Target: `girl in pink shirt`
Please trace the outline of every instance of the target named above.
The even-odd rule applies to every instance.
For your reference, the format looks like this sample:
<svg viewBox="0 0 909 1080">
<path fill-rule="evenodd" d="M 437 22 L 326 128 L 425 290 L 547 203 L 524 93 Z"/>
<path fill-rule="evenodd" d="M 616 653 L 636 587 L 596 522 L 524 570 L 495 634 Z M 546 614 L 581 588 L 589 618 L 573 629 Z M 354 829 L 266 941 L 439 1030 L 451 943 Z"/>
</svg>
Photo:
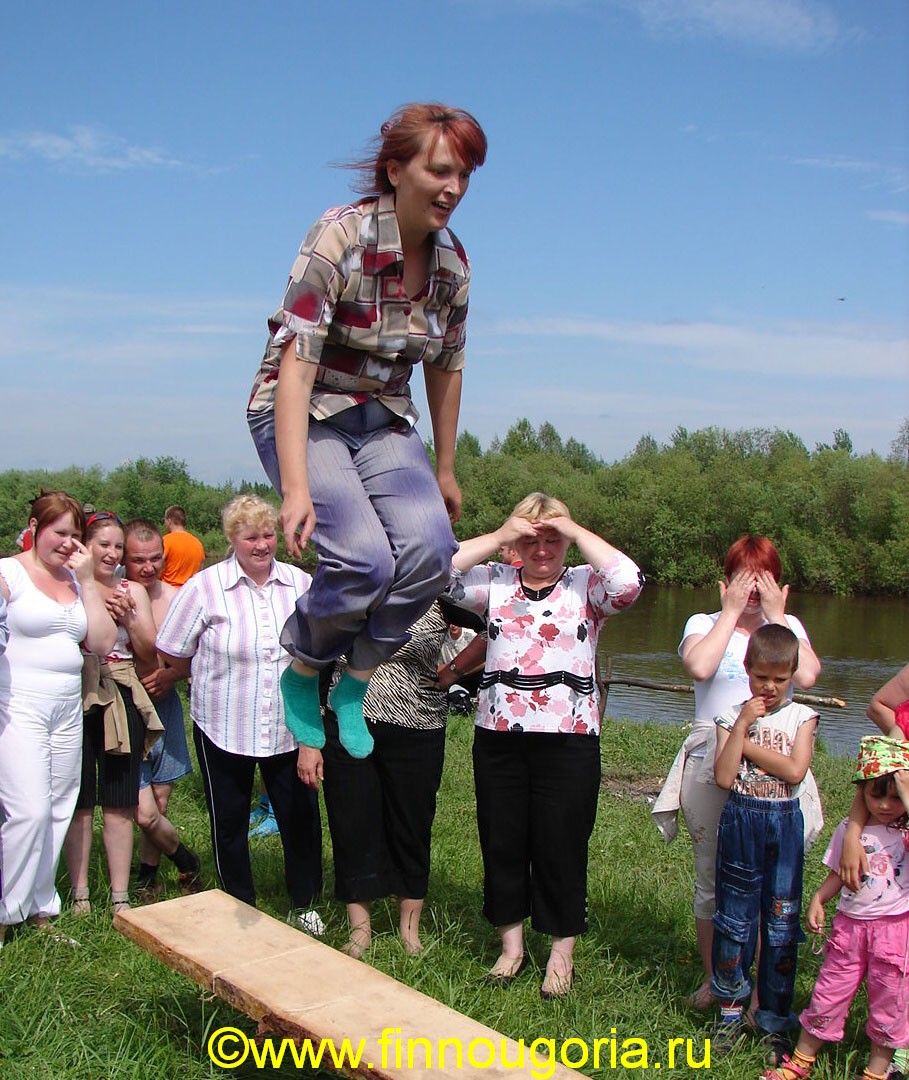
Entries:
<svg viewBox="0 0 909 1080">
<path fill-rule="evenodd" d="M 823 933 L 825 925 L 824 904 L 839 893 L 840 899 L 811 1001 L 800 1016 L 802 1029 L 795 1051 L 780 1067 L 765 1071 L 762 1080 L 801 1080 L 808 1077 L 822 1043 L 842 1041 L 848 1009 L 863 980 L 867 986 L 869 1014 L 866 1030 L 873 1047 L 863 1080 L 884 1080 L 895 1049 L 909 1044 L 909 873 L 907 818 L 909 807 L 909 745 L 890 738 L 875 735 L 863 737 L 856 775 L 869 817 L 862 831 L 862 846 L 868 857 L 868 870 L 857 892 L 847 889 L 838 873 L 847 820 L 838 826 L 823 859 L 830 872 L 810 902 L 806 919 L 809 931 Z"/>
</svg>

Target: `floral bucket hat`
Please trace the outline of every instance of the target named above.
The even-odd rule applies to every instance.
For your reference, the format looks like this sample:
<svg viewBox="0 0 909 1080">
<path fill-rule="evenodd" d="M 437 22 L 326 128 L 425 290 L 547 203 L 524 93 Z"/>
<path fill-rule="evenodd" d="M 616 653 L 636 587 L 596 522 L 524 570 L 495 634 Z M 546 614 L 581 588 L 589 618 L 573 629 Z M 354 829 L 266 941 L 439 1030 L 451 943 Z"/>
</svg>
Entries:
<svg viewBox="0 0 909 1080">
<path fill-rule="evenodd" d="M 861 738 L 857 769 L 853 777 L 853 783 L 878 778 L 902 769 L 909 769 L 909 744 L 896 739 L 879 735 L 868 735 Z"/>
</svg>

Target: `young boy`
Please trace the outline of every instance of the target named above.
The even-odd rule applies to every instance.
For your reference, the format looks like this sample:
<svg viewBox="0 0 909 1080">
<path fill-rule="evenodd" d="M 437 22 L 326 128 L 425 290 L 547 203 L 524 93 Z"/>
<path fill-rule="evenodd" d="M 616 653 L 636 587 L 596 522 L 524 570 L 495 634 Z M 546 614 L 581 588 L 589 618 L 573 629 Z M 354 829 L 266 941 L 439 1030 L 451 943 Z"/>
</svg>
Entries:
<svg viewBox="0 0 909 1080">
<path fill-rule="evenodd" d="M 714 924 L 712 992 L 720 1003 L 720 1022 L 714 1033 L 714 1050 L 730 1048 L 743 1031 L 743 1005 L 751 993 L 750 972 L 760 931 L 761 944 L 757 978 L 759 1006 L 754 1020 L 767 1037 L 770 1064 L 777 1064 L 789 1047 L 785 1033 L 799 1027 L 791 1008 L 795 982 L 798 941 L 803 940 L 800 924 L 804 848 L 804 825 L 796 790 L 810 767 L 818 716 L 811 708 L 790 701 L 791 678 L 798 664 L 799 641 L 788 627 L 768 623 L 751 634 L 744 661 L 752 696 L 748 701 L 716 716 L 717 742 L 714 768 L 717 785 L 730 790 L 718 830 L 716 905 Z"/>
</svg>

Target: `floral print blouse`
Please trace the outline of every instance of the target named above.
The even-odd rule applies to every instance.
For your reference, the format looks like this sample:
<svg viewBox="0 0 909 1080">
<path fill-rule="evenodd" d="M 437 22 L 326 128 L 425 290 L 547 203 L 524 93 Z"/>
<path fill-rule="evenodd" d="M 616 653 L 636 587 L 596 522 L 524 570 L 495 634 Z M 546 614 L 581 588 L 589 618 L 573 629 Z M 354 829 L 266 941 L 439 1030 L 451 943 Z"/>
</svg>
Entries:
<svg viewBox="0 0 909 1080">
<path fill-rule="evenodd" d="M 447 596 L 454 604 L 487 619 L 488 643 L 486 666 L 478 698 L 476 725 L 495 731 L 599 734 L 598 694 L 594 678 L 597 643 L 605 618 L 633 605 L 641 592 L 644 578 L 635 563 L 619 551 L 605 567 L 597 570 L 588 565 L 568 567 L 549 595 L 540 600 L 531 600 L 522 588 L 518 569 L 497 563 L 479 565 L 465 572 L 453 571 Z"/>
</svg>

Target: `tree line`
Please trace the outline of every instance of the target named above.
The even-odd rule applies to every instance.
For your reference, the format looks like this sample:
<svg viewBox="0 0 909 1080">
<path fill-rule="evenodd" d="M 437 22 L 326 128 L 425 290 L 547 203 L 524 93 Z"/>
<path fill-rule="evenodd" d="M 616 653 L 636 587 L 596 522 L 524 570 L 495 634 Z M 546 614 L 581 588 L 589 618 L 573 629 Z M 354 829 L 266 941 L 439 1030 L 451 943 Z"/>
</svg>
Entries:
<svg viewBox="0 0 909 1080">
<path fill-rule="evenodd" d="M 651 581 L 690 587 L 715 583 L 728 546 L 745 531 L 768 534 L 781 550 L 785 579 L 801 591 L 909 596 L 909 469 L 904 448 L 895 446 L 890 458 L 855 454 L 847 432 L 836 431 L 832 442 L 809 450 L 796 434 L 778 429 L 727 430 L 713 427 L 691 432 L 679 426 L 665 445 L 644 435 L 631 453 L 618 462 L 605 463 L 574 438 L 564 440 L 550 423 L 535 427 L 522 418 L 484 450 L 476 437 L 464 431 L 457 442 L 456 473 L 463 493 L 463 512 L 455 530 L 459 539 L 495 529 L 521 497 L 538 489 L 565 500 L 577 520 L 608 539 L 637 560 Z M 117 513 L 123 520 L 140 515 L 162 524 L 164 508 L 174 502 L 186 508 L 189 528 L 199 535 L 212 559 L 226 553 L 219 517 L 223 505 L 238 492 L 252 491 L 279 502 L 267 482 L 209 486 L 192 478 L 184 461 L 163 457 L 126 463 L 112 470 L 73 467 L 57 472 L 11 470 L 0 474 L 0 549 L 11 552 L 28 515 L 28 504 L 40 487 L 64 489 L 78 499 Z"/>
</svg>

